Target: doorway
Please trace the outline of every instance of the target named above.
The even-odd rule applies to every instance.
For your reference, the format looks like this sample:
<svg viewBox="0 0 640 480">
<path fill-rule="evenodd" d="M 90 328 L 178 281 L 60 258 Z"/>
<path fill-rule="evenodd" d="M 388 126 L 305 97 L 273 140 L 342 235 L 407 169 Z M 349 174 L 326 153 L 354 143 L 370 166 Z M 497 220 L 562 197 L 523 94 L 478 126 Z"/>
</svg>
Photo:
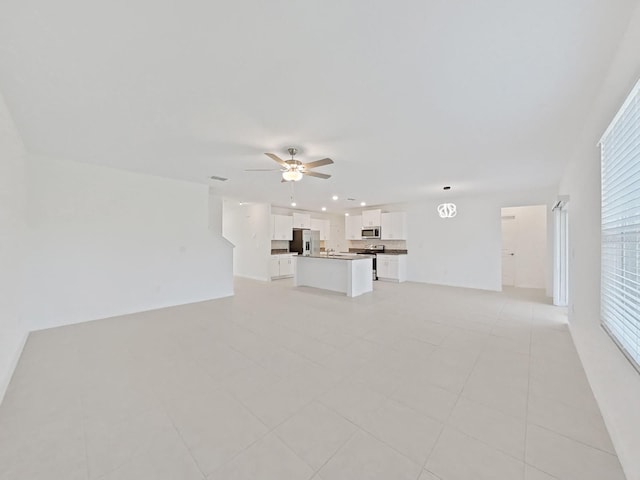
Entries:
<svg viewBox="0 0 640 480">
<path fill-rule="evenodd" d="M 552 210 L 554 217 L 554 245 L 553 260 L 554 264 L 553 283 L 553 304 L 559 306 L 568 306 L 569 256 L 568 250 L 569 220 L 568 197 L 561 197 L 556 203 Z"/>
<path fill-rule="evenodd" d="M 515 260 L 515 251 L 517 247 L 517 230 L 516 215 L 502 215 L 502 286 L 515 286 L 516 265 Z"/>
<path fill-rule="evenodd" d="M 547 206 L 543 205 L 507 207 L 501 209 L 502 233 L 502 285 L 506 287 L 512 287 L 544 289 L 547 283 L 546 279 L 548 258 L 547 243 Z"/>
</svg>

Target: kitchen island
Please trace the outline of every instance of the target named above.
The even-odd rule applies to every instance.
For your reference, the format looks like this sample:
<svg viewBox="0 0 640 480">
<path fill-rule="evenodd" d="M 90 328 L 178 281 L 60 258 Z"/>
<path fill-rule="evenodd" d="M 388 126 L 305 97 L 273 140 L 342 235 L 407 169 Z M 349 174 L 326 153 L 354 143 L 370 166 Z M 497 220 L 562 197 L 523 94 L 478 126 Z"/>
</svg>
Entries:
<svg viewBox="0 0 640 480">
<path fill-rule="evenodd" d="M 373 290 L 372 275 L 372 265 L 373 257 L 366 255 L 314 255 L 310 256 L 297 256 L 294 278 L 294 286 L 308 286 L 343 293 L 350 297 L 358 296 Z"/>
</svg>

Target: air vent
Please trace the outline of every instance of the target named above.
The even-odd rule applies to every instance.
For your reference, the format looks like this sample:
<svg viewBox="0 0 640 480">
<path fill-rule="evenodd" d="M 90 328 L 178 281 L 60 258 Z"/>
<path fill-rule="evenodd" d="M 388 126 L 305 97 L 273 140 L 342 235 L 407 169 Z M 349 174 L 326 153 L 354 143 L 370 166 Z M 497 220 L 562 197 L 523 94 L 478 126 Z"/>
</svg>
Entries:
<svg viewBox="0 0 640 480">
<path fill-rule="evenodd" d="M 223 182 L 228 180 L 228 178 L 221 177 L 217 176 L 211 176 L 210 179 L 214 180 L 221 181 Z"/>
<path fill-rule="evenodd" d="M 357 199 L 353 198 L 347 198 L 348 201 L 354 201 Z"/>
</svg>

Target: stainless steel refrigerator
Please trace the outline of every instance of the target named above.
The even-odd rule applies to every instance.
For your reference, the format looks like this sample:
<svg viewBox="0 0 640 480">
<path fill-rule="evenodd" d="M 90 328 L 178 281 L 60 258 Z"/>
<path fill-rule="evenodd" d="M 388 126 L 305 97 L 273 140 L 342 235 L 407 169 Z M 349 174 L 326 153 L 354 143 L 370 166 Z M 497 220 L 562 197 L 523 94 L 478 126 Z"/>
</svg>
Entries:
<svg viewBox="0 0 640 480">
<path fill-rule="evenodd" d="M 311 255 L 319 255 L 320 249 L 320 232 L 316 230 L 300 229 L 293 229 L 293 240 L 290 241 L 289 250 L 291 252 L 296 252 L 300 255 L 308 256 Z"/>
</svg>

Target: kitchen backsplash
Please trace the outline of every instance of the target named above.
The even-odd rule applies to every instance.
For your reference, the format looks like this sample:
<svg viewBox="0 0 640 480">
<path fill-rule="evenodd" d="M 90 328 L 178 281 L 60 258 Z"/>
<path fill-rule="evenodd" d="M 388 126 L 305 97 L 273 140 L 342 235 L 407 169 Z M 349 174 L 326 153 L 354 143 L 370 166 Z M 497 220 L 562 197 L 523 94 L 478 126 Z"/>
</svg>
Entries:
<svg viewBox="0 0 640 480">
<path fill-rule="evenodd" d="M 385 245 L 386 248 L 390 250 L 399 250 L 406 249 L 406 241 L 402 240 L 350 240 L 347 247 L 343 250 L 347 252 L 349 248 L 364 248 L 368 245 L 374 244 L 377 245 Z M 289 251 L 289 241 L 285 240 L 271 240 L 271 250 L 282 250 Z M 325 248 L 325 242 L 321 240 L 321 249 Z"/>
<path fill-rule="evenodd" d="M 406 240 L 376 240 L 370 239 L 368 240 L 349 240 L 349 248 L 364 248 L 367 246 L 372 244 L 377 245 L 385 245 L 385 248 L 391 250 L 406 250 Z"/>
<path fill-rule="evenodd" d="M 272 240 L 271 243 L 271 249 L 274 250 L 289 250 L 289 241 L 287 240 Z"/>
</svg>

